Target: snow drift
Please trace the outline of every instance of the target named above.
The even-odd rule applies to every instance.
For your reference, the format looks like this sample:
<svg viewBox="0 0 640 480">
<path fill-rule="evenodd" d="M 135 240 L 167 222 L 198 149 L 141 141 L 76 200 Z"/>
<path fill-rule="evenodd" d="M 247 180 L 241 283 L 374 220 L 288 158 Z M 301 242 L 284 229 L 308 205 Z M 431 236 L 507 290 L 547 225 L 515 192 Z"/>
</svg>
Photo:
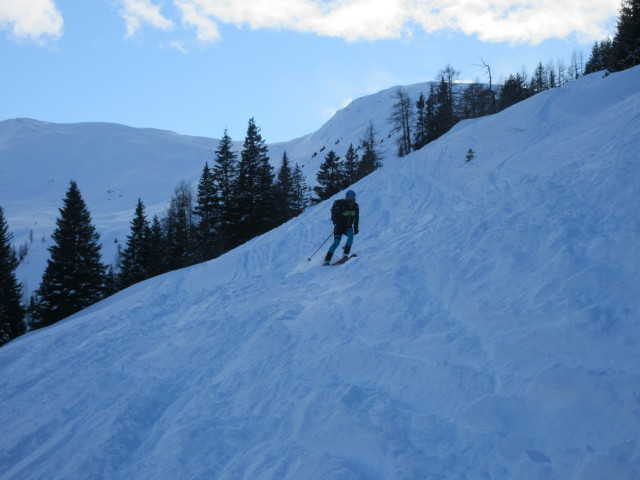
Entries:
<svg viewBox="0 0 640 480">
<path fill-rule="evenodd" d="M 320 204 L 285 225 L 213 261 L 140 283 L 54 326 L 25 335 L 0 349 L 0 479 L 372 479 L 631 479 L 640 477 L 640 288 L 640 175 L 637 165 L 640 137 L 640 67 L 603 78 L 596 74 L 539 95 L 494 116 L 462 123 L 440 140 L 402 160 L 387 161 L 385 167 L 355 185 L 362 218 L 354 249 L 361 255 L 341 267 L 325 268 L 305 259 L 330 232 L 328 203 Z M 475 158 L 466 164 L 465 153 L 471 148 Z"/>
</svg>

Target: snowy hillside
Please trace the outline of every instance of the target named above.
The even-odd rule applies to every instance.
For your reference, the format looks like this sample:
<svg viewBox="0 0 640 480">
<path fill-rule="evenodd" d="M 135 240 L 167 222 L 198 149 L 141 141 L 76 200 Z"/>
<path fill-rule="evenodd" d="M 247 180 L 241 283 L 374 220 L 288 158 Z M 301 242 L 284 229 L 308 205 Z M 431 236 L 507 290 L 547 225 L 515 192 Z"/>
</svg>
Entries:
<svg viewBox="0 0 640 480">
<path fill-rule="evenodd" d="M 136 129 L 120 125 L 100 123 L 61 125 L 25 119 L 0 121 L 0 204 L 4 209 L 17 246 L 28 241 L 30 253 L 18 270 L 18 279 L 31 291 L 38 287 L 48 256 L 47 248 L 65 194 L 72 178 L 77 181 L 104 244 L 103 254 L 107 263 L 112 262 L 116 251 L 115 239 L 124 241 L 138 197 L 142 198 L 150 214 L 162 214 L 176 185 L 182 179 L 190 181 L 198 178 L 206 161 L 211 159 L 218 142 L 211 139 L 183 136 L 170 132 L 148 129 Z"/>
<path fill-rule="evenodd" d="M 62 125 L 26 119 L 0 121 L 0 204 L 4 209 L 17 246 L 29 244 L 29 254 L 18 270 L 18 278 L 30 293 L 38 286 L 48 257 L 47 249 L 61 202 L 72 178 L 77 181 L 102 239 L 104 261 L 110 263 L 114 260 L 117 243 L 125 240 L 138 198 L 142 199 L 150 216 L 163 213 L 177 183 L 181 180 L 189 182 L 195 187 L 206 161 L 212 162 L 219 140 L 181 135 L 172 132 L 150 129 L 137 129 L 121 125 L 102 123 L 86 123 Z M 315 175 L 327 152 L 332 149 L 343 156 L 351 142 L 357 146 L 369 122 L 373 123 L 381 142 L 380 151 L 396 152 L 394 140 L 388 137 L 391 129 L 389 120 L 396 87 L 354 101 L 330 120 L 318 131 L 298 139 L 269 146 L 272 164 L 278 169 L 284 150 L 288 152 L 290 160 L 301 165 L 311 184 L 315 184 Z M 422 90 L 428 93 L 429 83 L 406 86 L 407 92 L 416 100 Z M 243 138 L 235 138 L 237 150 L 241 151 Z"/>
<path fill-rule="evenodd" d="M 331 230 L 326 201 L 285 225 L 213 261 L 140 283 L 54 326 L 27 334 L 0 349 L 0 479 L 15 480 L 100 478 L 119 479 L 351 479 L 374 480 L 439 479 L 600 480 L 640 478 L 640 195 L 640 173 L 636 166 L 640 147 L 640 67 L 603 78 L 596 74 L 539 95 L 494 116 L 462 123 L 440 140 L 402 160 L 390 162 L 355 186 L 363 220 L 353 249 L 361 255 L 341 267 L 320 267 L 320 257 L 305 261 Z M 475 159 L 465 164 L 467 149 L 475 150 Z"/>
<path fill-rule="evenodd" d="M 289 157 L 302 166 L 311 184 L 315 183 L 315 176 L 325 156 L 330 150 L 334 150 L 339 156 L 344 157 L 350 144 L 357 148 L 364 136 L 369 125 L 373 125 L 380 151 L 384 158 L 388 159 L 396 156 L 397 148 L 395 141 L 398 135 L 392 133 L 393 126 L 390 120 L 394 104 L 397 100 L 395 95 L 399 87 L 396 86 L 371 95 L 359 98 L 349 103 L 345 108 L 340 110 L 324 125 L 317 131 L 295 140 L 269 145 L 270 152 L 275 162 L 282 158 L 282 154 L 285 150 Z M 414 103 L 422 92 L 428 97 L 430 82 L 401 86 Z"/>
</svg>

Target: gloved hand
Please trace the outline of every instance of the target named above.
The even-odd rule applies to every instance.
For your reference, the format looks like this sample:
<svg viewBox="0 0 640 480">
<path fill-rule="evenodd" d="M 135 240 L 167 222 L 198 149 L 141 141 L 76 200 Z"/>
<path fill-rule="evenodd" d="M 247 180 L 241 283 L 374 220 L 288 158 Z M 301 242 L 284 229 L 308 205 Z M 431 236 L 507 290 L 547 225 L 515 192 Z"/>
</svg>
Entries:
<svg viewBox="0 0 640 480">
<path fill-rule="evenodd" d="M 359 229 L 357 228 L 355 228 L 354 233 L 354 235 L 357 235 L 359 233 Z"/>
</svg>

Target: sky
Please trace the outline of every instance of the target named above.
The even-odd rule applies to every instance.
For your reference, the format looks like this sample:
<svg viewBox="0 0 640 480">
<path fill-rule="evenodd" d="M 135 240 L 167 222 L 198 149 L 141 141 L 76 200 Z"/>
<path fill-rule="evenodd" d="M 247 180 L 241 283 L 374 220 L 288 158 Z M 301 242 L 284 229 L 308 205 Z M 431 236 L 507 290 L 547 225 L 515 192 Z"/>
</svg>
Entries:
<svg viewBox="0 0 640 480">
<path fill-rule="evenodd" d="M 524 69 L 531 73 L 538 63 L 569 62 L 574 51 L 588 58 L 592 43 L 613 35 L 620 0 L 355 0 L 32 0 L 0 0 L 0 120 L 24 117 L 59 123 L 98 121 L 119 123 L 137 127 L 167 129 L 183 134 L 220 138 L 226 128 L 234 140 L 243 140 L 249 118 L 254 118 L 268 143 L 290 140 L 315 131 L 350 100 L 391 87 L 433 80 L 447 64 L 459 71 L 461 81 L 488 81 L 480 63 L 490 64 L 495 81 Z"/>
</svg>

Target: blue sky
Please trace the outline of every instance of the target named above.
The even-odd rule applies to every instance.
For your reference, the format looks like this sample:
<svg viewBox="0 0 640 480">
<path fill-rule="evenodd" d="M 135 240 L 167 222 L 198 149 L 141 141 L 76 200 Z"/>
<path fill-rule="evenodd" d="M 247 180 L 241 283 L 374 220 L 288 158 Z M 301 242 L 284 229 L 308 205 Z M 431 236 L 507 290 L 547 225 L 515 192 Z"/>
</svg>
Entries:
<svg viewBox="0 0 640 480">
<path fill-rule="evenodd" d="M 462 80 L 485 79 L 478 65 L 481 58 L 492 66 L 496 78 L 525 69 L 531 72 L 537 63 L 562 60 L 568 64 L 573 50 L 582 51 L 586 60 L 593 42 L 613 33 L 619 0 L 532 0 L 526 3 L 508 0 L 213 0 L 32 0 L 28 2 L 0 0 L 0 57 L 2 61 L 0 119 L 27 117 L 53 122 L 105 121 L 219 138 L 226 127 L 234 140 L 243 140 L 248 119 L 254 116 L 267 142 L 286 141 L 316 130 L 349 100 L 393 86 L 431 80 L 449 63 L 461 72 Z"/>
</svg>

